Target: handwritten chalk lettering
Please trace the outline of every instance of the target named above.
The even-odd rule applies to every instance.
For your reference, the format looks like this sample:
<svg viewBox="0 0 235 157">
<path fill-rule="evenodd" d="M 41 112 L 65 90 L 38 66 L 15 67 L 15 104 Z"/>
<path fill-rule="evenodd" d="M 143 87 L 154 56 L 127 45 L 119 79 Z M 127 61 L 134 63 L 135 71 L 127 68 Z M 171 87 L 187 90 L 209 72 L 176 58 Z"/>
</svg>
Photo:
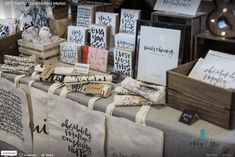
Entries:
<svg viewBox="0 0 235 157">
<path fill-rule="evenodd" d="M 93 48 L 94 47 L 89 47 L 88 52 L 88 62 L 90 65 L 91 69 L 97 70 L 100 71 L 105 72 L 107 71 L 108 59 L 108 51 L 103 49 Z"/>
<path fill-rule="evenodd" d="M 91 27 L 91 40 L 90 45 L 97 48 L 105 49 L 107 48 L 106 41 L 107 43 L 106 35 L 106 31 L 105 27 L 101 28 L 94 26 L 95 27 Z"/>
<path fill-rule="evenodd" d="M 211 67 L 204 70 L 205 75 L 203 77 L 203 81 L 205 81 L 216 86 L 219 86 L 223 88 L 227 88 L 226 87 L 227 84 L 231 84 L 235 82 L 235 72 L 231 72 L 230 70 L 221 69 L 217 69 L 215 66 L 211 66 Z"/>
<path fill-rule="evenodd" d="M 144 50 L 147 52 L 149 53 L 147 54 L 156 55 L 167 56 L 169 58 L 173 58 L 171 57 L 175 54 L 174 53 L 173 49 L 169 49 L 171 50 L 163 48 L 160 46 L 161 47 L 148 46 L 144 46 Z"/>
<path fill-rule="evenodd" d="M 101 16 L 98 16 L 97 20 L 97 24 L 104 25 L 111 25 L 112 23 L 112 18 L 109 16 L 99 15 Z"/>
<path fill-rule="evenodd" d="M 64 135 L 61 137 L 63 141 L 67 142 L 68 144 L 67 148 L 68 152 L 69 152 L 76 155 L 78 157 L 87 157 L 91 156 L 92 153 L 90 144 L 92 140 L 92 136 L 88 128 L 85 128 L 81 126 L 78 125 L 80 124 L 74 124 L 68 121 L 70 120 L 66 119 L 64 123 L 61 124 L 61 126 L 64 130 Z"/>
<path fill-rule="evenodd" d="M 163 4 L 168 5 L 170 5 L 176 7 L 191 7 L 192 3 L 192 0 L 164 0 L 163 3 Z"/>
<path fill-rule="evenodd" d="M 132 53 L 127 51 L 124 51 L 116 49 L 114 51 L 114 71 L 122 75 L 128 76 L 132 76 Z"/>
<path fill-rule="evenodd" d="M 78 48 L 76 44 L 66 43 L 61 43 L 60 45 L 60 49 L 61 61 L 67 63 L 74 64 L 78 62 Z"/>
<path fill-rule="evenodd" d="M 121 13 L 121 17 L 120 32 L 123 33 L 134 35 L 136 34 L 136 32 L 137 20 L 138 20 L 140 15 L 140 11 L 138 10 L 134 10 L 122 9 Z"/>
<path fill-rule="evenodd" d="M 90 26 L 93 21 L 92 19 L 93 17 L 94 12 L 93 11 L 91 7 L 79 6 L 78 5 L 77 14 L 77 26 L 88 27 Z"/>
<path fill-rule="evenodd" d="M 23 106 L 21 98 L 10 90 L 5 90 L 0 88 L 0 130 L 10 134 L 17 137 L 18 138 L 22 141 L 24 141 L 23 133 L 23 129 L 22 118 L 23 120 L 22 106 Z"/>
</svg>

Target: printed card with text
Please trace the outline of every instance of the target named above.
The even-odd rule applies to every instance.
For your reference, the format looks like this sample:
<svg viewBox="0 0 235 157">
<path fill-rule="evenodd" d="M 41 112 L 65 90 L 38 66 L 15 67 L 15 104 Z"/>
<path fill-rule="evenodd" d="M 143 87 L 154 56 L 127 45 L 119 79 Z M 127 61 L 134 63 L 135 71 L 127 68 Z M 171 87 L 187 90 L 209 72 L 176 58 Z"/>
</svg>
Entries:
<svg viewBox="0 0 235 157">
<path fill-rule="evenodd" d="M 166 72 L 171 69 L 175 68 L 178 64 L 179 52 L 180 45 L 181 31 L 179 30 L 169 29 L 156 27 L 142 26 L 141 25 L 140 40 L 140 44 L 138 62 L 138 72 L 137 79 L 148 82 L 162 85 L 166 85 Z"/>
<path fill-rule="evenodd" d="M 108 61 L 108 51 L 104 49 L 101 49 L 93 47 L 89 47 L 88 52 L 88 64 L 90 64 L 90 67 L 91 69 L 103 72 L 106 72 L 107 71 Z"/>
<path fill-rule="evenodd" d="M 135 36 L 127 34 L 121 33 L 119 33 L 115 35 L 115 47 L 126 49 L 135 49 L 135 45 L 136 39 L 135 41 Z"/>
<path fill-rule="evenodd" d="M 189 77 L 198 80 L 211 84 L 215 86 L 227 89 L 231 88 L 235 89 L 235 71 L 233 67 L 235 66 L 235 55 L 226 54 L 221 52 L 209 51 L 205 59 L 199 59 L 199 60 L 193 68 L 189 75 Z"/>
<path fill-rule="evenodd" d="M 14 21 L 12 20 L 0 20 L 0 39 L 2 39 L 14 34 L 15 32 L 15 28 Z"/>
<path fill-rule="evenodd" d="M 87 40 L 88 33 L 88 29 L 83 27 L 72 26 L 68 26 L 68 30 L 67 41 L 73 43 L 78 44 L 80 46 L 85 45 Z"/>
<path fill-rule="evenodd" d="M 141 11 L 140 10 L 128 9 L 123 9 L 121 10 L 120 27 L 119 31 L 120 33 L 124 33 L 128 34 L 133 35 L 135 36 L 136 34 L 137 24 L 137 20 L 141 18 L 140 17 Z"/>
<path fill-rule="evenodd" d="M 108 49 L 109 47 L 109 42 L 108 44 L 109 38 L 109 34 L 110 28 L 109 26 L 99 25 L 93 24 L 92 26 L 91 24 L 90 35 L 90 46 L 102 49 Z"/>
<path fill-rule="evenodd" d="M 106 25 L 111 26 L 111 33 L 109 34 L 114 35 L 118 32 L 119 20 L 119 14 L 115 13 L 101 12 L 96 12 L 96 24 L 102 25 Z"/>
<path fill-rule="evenodd" d="M 154 10 L 164 11 L 167 12 L 183 14 L 194 16 L 196 15 L 198 8 L 200 4 L 201 0 L 176 0 L 178 1 L 172 0 L 157 0 L 157 2 L 154 8 Z"/>
<path fill-rule="evenodd" d="M 77 8 L 77 26 L 86 27 L 90 27 L 91 24 L 94 23 L 95 10 L 93 9 L 95 9 L 94 6 L 90 5 L 78 5 Z"/>
<path fill-rule="evenodd" d="M 135 52 L 128 51 L 121 49 L 115 48 L 114 51 L 114 71 L 124 76 L 128 76 L 132 77 L 133 68 L 132 67 L 133 53 Z"/>
<path fill-rule="evenodd" d="M 63 42 L 65 43 L 60 43 L 60 55 L 61 61 L 65 63 L 74 64 L 81 61 L 81 47 L 76 44 L 67 42 Z"/>
</svg>

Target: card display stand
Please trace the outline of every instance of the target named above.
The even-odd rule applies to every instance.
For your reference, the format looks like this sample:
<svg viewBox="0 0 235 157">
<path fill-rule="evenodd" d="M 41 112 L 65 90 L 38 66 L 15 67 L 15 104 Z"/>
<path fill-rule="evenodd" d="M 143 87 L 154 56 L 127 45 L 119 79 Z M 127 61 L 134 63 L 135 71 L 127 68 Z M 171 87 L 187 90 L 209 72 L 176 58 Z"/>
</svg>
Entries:
<svg viewBox="0 0 235 157">
<path fill-rule="evenodd" d="M 167 72 L 167 104 L 170 106 L 180 110 L 187 110 L 192 111 L 198 114 L 200 118 L 220 126 L 227 129 L 235 129 L 235 91 L 231 90 L 228 90 L 211 85 L 188 77 L 188 75 L 197 61 L 196 60 L 180 66 L 174 69 Z"/>
<path fill-rule="evenodd" d="M 160 11 L 154 11 L 156 12 L 152 12 L 151 19 L 154 22 L 164 22 L 176 24 L 182 24 L 190 27 L 186 35 L 189 36 L 184 39 L 188 42 L 185 42 L 185 49 L 184 53 L 189 53 L 188 55 L 184 54 L 187 56 L 189 56 L 188 59 L 190 61 L 194 60 L 194 41 L 195 35 L 201 32 L 205 31 L 206 27 L 206 13 L 200 12 L 197 13 L 196 16 L 184 15 L 182 14 L 168 13 Z"/>
<path fill-rule="evenodd" d="M 17 33 L 17 34 L 9 36 L 9 37 L 2 39 L 0 39 L 0 64 L 4 63 L 3 62 L 4 57 L 2 56 L 7 55 L 14 55 L 18 56 L 19 55 L 18 48 L 17 40 L 21 38 L 21 33 Z"/>
<path fill-rule="evenodd" d="M 196 34 L 195 41 L 195 46 L 194 48 L 195 54 L 194 58 L 204 57 L 207 53 L 209 50 L 213 50 L 222 52 L 231 54 L 235 54 L 235 39 L 228 39 L 220 37 L 217 37 L 206 31 L 206 32 L 201 33 L 197 35 Z"/>
<path fill-rule="evenodd" d="M 27 56 L 36 55 L 39 59 L 40 62 L 44 64 L 52 64 L 58 61 L 59 59 L 59 54 L 60 50 L 59 47 L 59 43 L 63 42 L 66 40 L 62 38 L 61 39 L 55 42 L 46 43 L 42 44 L 37 44 L 30 42 L 22 41 L 24 40 L 20 39 L 18 41 L 19 46 L 20 44 L 19 51 L 22 56 Z"/>
</svg>

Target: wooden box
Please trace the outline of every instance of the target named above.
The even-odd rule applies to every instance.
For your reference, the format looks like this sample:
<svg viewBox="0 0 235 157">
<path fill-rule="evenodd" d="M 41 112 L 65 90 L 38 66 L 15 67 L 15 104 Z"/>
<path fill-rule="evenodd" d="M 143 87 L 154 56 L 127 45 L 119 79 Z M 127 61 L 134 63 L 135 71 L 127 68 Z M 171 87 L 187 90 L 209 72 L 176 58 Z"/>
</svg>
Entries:
<svg viewBox="0 0 235 157">
<path fill-rule="evenodd" d="M 2 56 L 7 55 L 14 55 L 18 56 L 19 55 L 18 48 L 17 40 L 21 38 L 21 33 L 17 33 L 17 34 L 9 36 L 9 37 L 2 39 L 0 39 L 0 64 L 3 64 L 4 57 Z"/>
<path fill-rule="evenodd" d="M 184 39 L 188 42 L 185 42 L 185 49 L 184 53 L 188 53 L 189 59 L 191 61 L 195 59 L 194 56 L 194 41 L 195 35 L 206 30 L 206 14 L 202 12 L 199 12 L 194 16 L 179 14 L 168 13 L 160 11 L 154 11 L 151 16 L 151 20 L 154 22 L 165 22 L 175 24 L 182 24 L 190 27 L 189 28 L 189 29 L 187 33 L 186 33 L 188 37 Z"/>
<path fill-rule="evenodd" d="M 235 92 L 231 90 L 227 90 L 205 83 L 188 77 L 188 75 L 192 69 L 196 62 L 197 61 L 194 61 L 187 63 L 167 72 L 167 101 L 168 105 L 177 109 L 182 110 L 189 110 L 194 111 L 198 114 L 200 118 L 220 126 L 224 128 L 231 129 L 235 128 Z"/>
<path fill-rule="evenodd" d="M 222 37 L 218 37 L 213 35 L 207 31 L 196 35 L 195 40 L 195 45 L 194 49 L 195 53 L 195 57 L 193 58 L 197 58 L 204 57 L 210 49 L 211 50 L 219 51 L 231 54 L 235 54 L 235 39 L 227 39 Z"/>
<path fill-rule="evenodd" d="M 59 51 L 60 53 L 59 43 L 63 42 L 66 40 L 62 38 L 61 39 L 55 42 L 53 42 L 42 44 L 37 44 L 30 42 L 23 41 L 22 39 L 17 40 L 20 47 L 19 46 L 19 51 L 23 56 L 27 56 L 36 55 L 39 59 L 39 61 L 43 64 L 52 64 L 58 61 L 59 59 Z"/>
</svg>

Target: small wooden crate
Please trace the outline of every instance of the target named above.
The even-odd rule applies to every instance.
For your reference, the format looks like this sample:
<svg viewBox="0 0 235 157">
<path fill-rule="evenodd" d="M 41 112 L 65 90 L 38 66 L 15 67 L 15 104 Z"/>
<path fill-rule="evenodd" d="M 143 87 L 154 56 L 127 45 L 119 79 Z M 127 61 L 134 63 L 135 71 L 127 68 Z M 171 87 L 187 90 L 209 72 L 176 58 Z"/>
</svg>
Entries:
<svg viewBox="0 0 235 157">
<path fill-rule="evenodd" d="M 180 110 L 190 110 L 198 113 L 199 117 L 210 122 L 225 128 L 230 129 L 235 129 L 235 91 L 223 89 L 191 78 L 188 77 L 188 75 L 192 69 L 196 62 L 197 61 L 194 61 L 187 63 L 167 72 L 167 101 L 168 105 Z"/>
<path fill-rule="evenodd" d="M 191 61 L 195 59 L 194 56 L 194 39 L 195 35 L 206 30 L 206 13 L 200 12 L 199 12 L 194 16 L 179 14 L 170 13 L 159 11 L 154 11 L 151 16 L 151 20 L 154 22 L 165 22 L 175 24 L 182 24 L 186 26 L 189 26 L 190 28 L 186 34 L 187 34 L 187 37 L 185 37 L 185 48 L 186 46 L 184 53 L 188 53 L 189 59 Z"/>
<path fill-rule="evenodd" d="M 24 40 L 20 39 L 18 41 L 19 46 L 20 44 L 19 51 L 23 56 L 27 56 L 36 55 L 39 59 L 40 63 L 45 64 L 53 64 L 57 62 L 58 62 L 59 58 L 60 49 L 59 48 L 59 43 L 63 42 L 66 40 L 62 38 L 61 39 L 55 42 L 53 42 L 42 44 L 35 44 L 35 43 L 23 41 Z"/>
</svg>

